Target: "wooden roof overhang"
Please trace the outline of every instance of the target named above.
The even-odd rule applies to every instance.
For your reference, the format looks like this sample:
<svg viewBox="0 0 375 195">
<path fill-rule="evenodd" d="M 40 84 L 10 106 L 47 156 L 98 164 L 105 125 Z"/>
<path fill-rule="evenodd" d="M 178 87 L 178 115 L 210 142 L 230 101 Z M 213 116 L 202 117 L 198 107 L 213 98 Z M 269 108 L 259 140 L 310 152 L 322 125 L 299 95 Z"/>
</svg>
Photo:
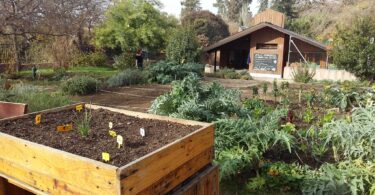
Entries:
<svg viewBox="0 0 375 195">
<path fill-rule="evenodd" d="M 210 52 L 216 50 L 218 48 L 231 42 L 239 39 L 249 35 L 258 30 L 268 27 L 275 30 L 283 33 L 288 35 L 293 38 L 297 39 L 301 41 L 309 44 L 321 49 L 325 51 L 327 51 L 327 47 L 323 44 L 313 39 L 300 35 L 296 33 L 280 27 L 269 23 L 261 23 L 259 24 L 254 26 L 246 29 L 245 30 L 228 37 L 221 40 L 209 46 L 204 49 L 204 52 Z"/>
</svg>

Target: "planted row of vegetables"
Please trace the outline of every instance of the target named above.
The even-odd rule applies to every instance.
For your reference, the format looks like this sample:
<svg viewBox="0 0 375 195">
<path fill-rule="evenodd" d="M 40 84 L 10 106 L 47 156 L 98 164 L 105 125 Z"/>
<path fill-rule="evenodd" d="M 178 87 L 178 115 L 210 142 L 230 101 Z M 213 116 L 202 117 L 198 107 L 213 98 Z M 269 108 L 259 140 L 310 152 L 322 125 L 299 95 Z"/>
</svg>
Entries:
<svg viewBox="0 0 375 195">
<path fill-rule="evenodd" d="M 217 83 L 206 85 L 201 84 L 198 77 L 191 75 L 182 80 L 174 83 L 171 92 L 161 96 L 154 101 L 150 111 L 153 113 L 203 121 L 212 121 L 216 123 L 216 134 L 215 139 L 216 161 L 220 166 L 223 187 L 231 192 L 258 193 L 270 192 L 283 193 L 324 194 L 375 194 L 375 123 L 374 89 L 370 87 L 352 87 L 345 84 L 326 85 L 321 89 L 307 89 L 303 87 L 293 90 L 286 82 L 279 84 L 274 82 L 270 91 L 266 85 L 261 86 L 262 92 L 266 95 L 271 94 L 275 99 L 265 101 L 260 99 L 259 89 L 253 88 L 253 98 L 242 100 L 240 91 L 233 89 L 227 89 Z"/>
</svg>

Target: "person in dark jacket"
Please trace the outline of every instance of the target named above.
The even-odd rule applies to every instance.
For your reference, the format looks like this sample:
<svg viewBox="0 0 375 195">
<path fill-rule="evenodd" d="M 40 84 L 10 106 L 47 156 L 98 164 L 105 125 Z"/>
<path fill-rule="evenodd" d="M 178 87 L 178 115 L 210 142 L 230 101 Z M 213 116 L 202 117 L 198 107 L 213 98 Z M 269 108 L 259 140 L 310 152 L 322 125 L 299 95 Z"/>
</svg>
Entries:
<svg viewBox="0 0 375 195">
<path fill-rule="evenodd" d="M 136 57 L 135 55 L 136 61 L 136 65 L 138 69 L 143 69 L 143 67 L 144 53 L 142 49 L 138 49 L 136 53 Z"/>
</svg>

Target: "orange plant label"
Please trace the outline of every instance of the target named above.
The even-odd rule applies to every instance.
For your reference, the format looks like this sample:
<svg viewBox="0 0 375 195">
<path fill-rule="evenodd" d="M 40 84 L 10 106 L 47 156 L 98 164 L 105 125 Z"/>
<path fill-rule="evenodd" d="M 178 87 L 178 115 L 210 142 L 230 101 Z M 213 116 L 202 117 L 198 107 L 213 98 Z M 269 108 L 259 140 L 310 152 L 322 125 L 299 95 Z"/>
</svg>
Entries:
<svg viewBox="0 0 375 195">
<path fill-rule="evenodd" d="M 41 114 L 37 114 L 39 115 L 36 115 L 35 120 L 35 124 L 38 125 L 41 123 L 41 116 L 42 118 Z"/>
<path fill-rule="evenodd" d="M 68 124 L 66 125 L 58 126 L 57 129 L 58 132 L 68 132 L 73 130 L 73 125 L 72 124 Z"/>
</svg>

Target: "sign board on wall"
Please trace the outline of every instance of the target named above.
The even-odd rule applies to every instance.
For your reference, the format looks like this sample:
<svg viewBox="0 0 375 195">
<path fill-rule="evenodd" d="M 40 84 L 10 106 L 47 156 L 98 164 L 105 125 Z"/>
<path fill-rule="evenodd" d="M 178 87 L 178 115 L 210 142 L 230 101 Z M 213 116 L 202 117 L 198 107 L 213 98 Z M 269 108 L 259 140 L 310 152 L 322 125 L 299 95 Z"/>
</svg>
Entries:
<svg viewBox="0 0 375 195">
<path fill-rule="evenodd" d="M 261 54 L 258 53 L 254 54 L 254 70 L 263 71 L 269 71 L 276 72 L 277 68 L 278 56 L 277 54 Z"/>
</svg>

